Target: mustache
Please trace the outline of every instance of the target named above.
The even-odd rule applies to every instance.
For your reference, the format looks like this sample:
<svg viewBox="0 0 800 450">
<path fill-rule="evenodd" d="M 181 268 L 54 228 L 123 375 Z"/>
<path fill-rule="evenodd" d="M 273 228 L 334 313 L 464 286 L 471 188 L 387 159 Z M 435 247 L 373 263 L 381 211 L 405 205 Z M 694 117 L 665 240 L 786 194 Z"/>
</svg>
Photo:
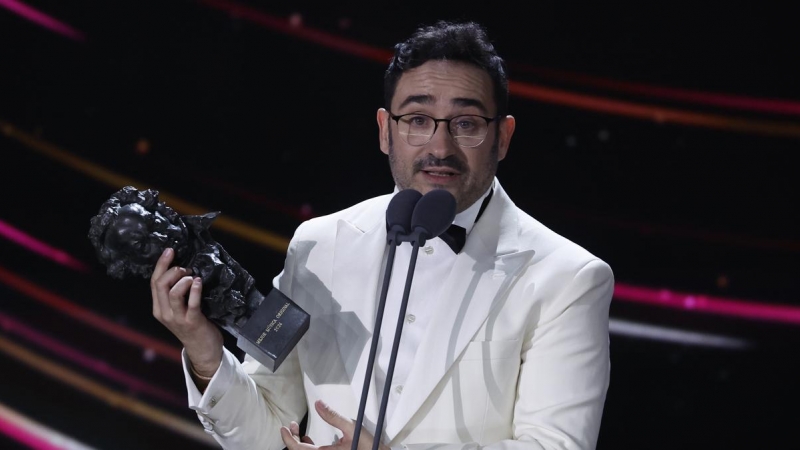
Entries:
<svg viewBox="0 0 800 450">
<path fill-rule="evenodd" d="M 424 169 L 439 167 L 449 167 L 461 173 L 464 173 L 468 171 L 466 164 L 452 156 L 442 159 L 437 158 L 429 153 L 426 157 L 415 160 L 413 164 L 413 169 L 415 173 L 423 170 Z"/>
</svg>

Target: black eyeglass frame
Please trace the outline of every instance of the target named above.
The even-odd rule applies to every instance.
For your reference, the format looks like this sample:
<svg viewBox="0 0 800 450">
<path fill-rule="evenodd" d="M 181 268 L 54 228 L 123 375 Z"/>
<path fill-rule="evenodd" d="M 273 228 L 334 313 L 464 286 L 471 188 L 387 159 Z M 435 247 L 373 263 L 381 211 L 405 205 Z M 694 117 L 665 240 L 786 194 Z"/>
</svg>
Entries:
<svg viewBox="0 0 800 450">
<path fill-rule="evenodd" d="M 493 117 L 487 117 L 475 114 L 461 114 L 448 119 L 438 119 L 426 114 L 420 113 L 410 113 L 399 115 L 395 115 L 390 111 L 387 110 L 391 119 L 395 120 L 398 127 L 400 119 L 407 116 L 424 116 L 429 118 L 434 121 L 434 129 L 427 141 L 421 144 L 414 144 L 408 143 L 408 139 L 406 137 L 406 143 L 413 146 L 418 147 L 423 146 L 430 142 L 437 131 L 439 122 L 448 122 L 447 131 L 451 137 L 459 146 L 467 148 L 474 148 L 482 144 L 488 134 L 484 135 L 482 140 L 478 143 L 472 146 L 462 145 L 453 134 L 450 125 L 453 120 L 460 117 L 478 117 L 486 121 L 487 129 L 490 123 L 501 119 L 503 115 L 497 115 Z"/>
</svg>

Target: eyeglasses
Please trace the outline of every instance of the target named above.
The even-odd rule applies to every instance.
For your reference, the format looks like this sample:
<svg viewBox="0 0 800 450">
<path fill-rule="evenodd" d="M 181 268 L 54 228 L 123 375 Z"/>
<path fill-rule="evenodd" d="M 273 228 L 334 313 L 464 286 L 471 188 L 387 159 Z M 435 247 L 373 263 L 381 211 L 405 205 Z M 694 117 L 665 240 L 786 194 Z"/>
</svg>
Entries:
<svg viewBox="0 0 800 450">
<path fill-rule="evenodd" d="M 489 124 L 501 116 L 496 116 L 492 118 L 476 115 L 462 115 L 447 119 L 437 119 L 421 113 L 412 113 L 395 116 L 390 111 L 390 117 L 397 123 L 399 132 L 410 146 L 421 146 L 430 142 L 437 129 L 440 122 L 448 122 L 447 128 L 451 136 L 457 144 L 463 147 L 475 147 L 483 143 L 488 132 Z"/>
</svg>

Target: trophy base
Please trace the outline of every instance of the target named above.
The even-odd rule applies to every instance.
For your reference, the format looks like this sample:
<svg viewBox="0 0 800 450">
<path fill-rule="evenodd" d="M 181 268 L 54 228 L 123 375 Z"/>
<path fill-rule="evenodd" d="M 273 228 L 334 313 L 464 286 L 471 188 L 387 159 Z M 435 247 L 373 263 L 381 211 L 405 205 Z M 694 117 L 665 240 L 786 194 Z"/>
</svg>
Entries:
<svg viewBox="0 0 800 450">
<path fill-rule="evenodd" d="M 236 333 L 238 347 L 274 373 L 308 329 L 310 324 L 310 315 L 277 289 L 273 288 L 251 315 L 243 326 Z"/>
</svg>

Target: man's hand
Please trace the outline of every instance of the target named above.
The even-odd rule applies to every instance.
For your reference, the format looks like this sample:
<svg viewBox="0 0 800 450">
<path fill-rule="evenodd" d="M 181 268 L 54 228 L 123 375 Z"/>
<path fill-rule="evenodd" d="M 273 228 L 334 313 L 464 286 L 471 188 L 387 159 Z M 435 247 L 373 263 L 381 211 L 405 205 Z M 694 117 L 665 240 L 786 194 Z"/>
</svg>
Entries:
<svg viewBox="0 0 800 450">
<path fill-rule="evenodd" d="M 343 435 L 338 441 L 331 445 L 316 446 L 311 439 L 306 436 L 299 436 L 299 426 L 293 421 L 289 427 L 281 427 L 281 435 L 288 450 L 351 450 L 355 428 L 355 421 L 344 417 L 335 411 L 331 409 L 320 400 L 315 401 L 315 408 L 317 412 L 323 420 L 341 431 Z M 371 450 L 373 446 L 373 436 L 362 428 L 358 442 L 358 450 Z M 381 444 L 378 450 L 391 450 L 386 446 Z"/>
<path fill-rule="evenodd" d="M 199 375 L 207 377 L 213 376 L 220 364 L 222 358 L 223 338 L 220 330 L 203 315 L 200 306 L 202 287 L 200 278 L 193 279 L 188 269 L 178 267 L 168 268 L 174 257 L 174 249 L 166 249 L 157 262 L 150 280 L 153 305 L 153 316 L 170 330 L 181 342 L 194 369 Z M 185 300 L 188 292 L 188 302 Z"/>
</svg>

